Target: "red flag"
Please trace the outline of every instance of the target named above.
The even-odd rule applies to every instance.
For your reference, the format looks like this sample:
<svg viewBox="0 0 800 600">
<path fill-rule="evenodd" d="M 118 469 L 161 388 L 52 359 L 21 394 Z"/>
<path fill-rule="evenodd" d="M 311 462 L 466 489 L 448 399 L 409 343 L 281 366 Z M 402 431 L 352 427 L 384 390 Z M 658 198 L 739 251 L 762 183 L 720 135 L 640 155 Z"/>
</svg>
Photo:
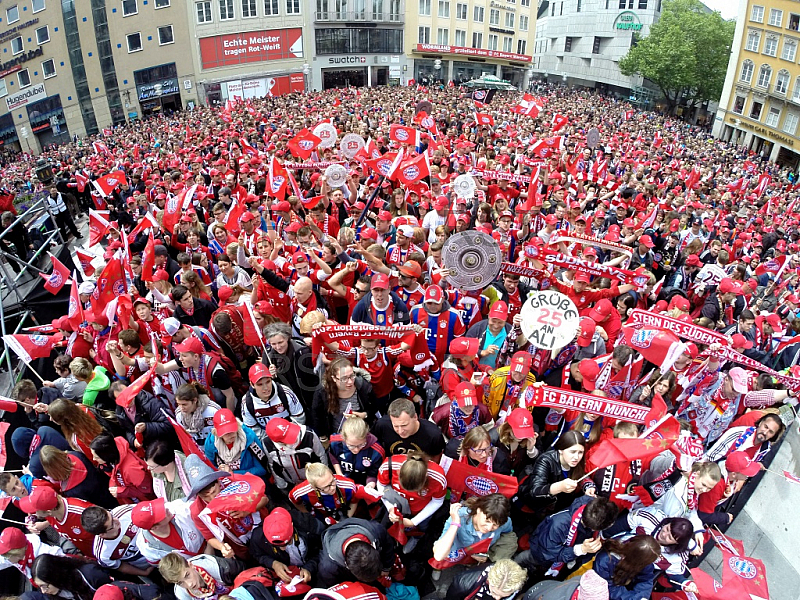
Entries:
<svg viewBox="0 0 800 600">
<path fill-rule="evenodd" d="M 7 455 L 6 434 L 11 424 L 7 422 L 0 422 L 0 471 L 5 467 L 7 460 Z M 5 507 L 0 508 L 0 515 L 2 511 Z M 10 497 L 8 497 L 8 498 L 10 502 Z"/>
<path fill-rule="evenodd" d="M 240 219 L 245 211 L 243 203 L 234 199 L 231 207 L 226 215 L 224 220 L 227 230 L 235 235 L 241 230 Z"/>
<path fill-rule="evenodd" d="M 130 321 L 133 314 L 133 306 L 131 297 L 127 294 L 119 296 L 116 307 L 116 312 L 118 320 L 124 330 L 130 327 Z"/>
<path fill-rule="evenodd" d="M 266 493 L 266 485 L 263 479 L 253 474 L 245 473 L 233 475 L 231 483 L 224 487 L 220 492 L 207 506 L 208 510 L 213 514 L 225 511 L 241 511 L 249 513 L 255 512 L 259 503 Z"/>
<path fill-rule="evenodd" d="M 714 539 L 721 549 L 724 549 L 733 554 L 740 556 L 745 556 L 746 552 L 745 551 L 743 542 L 717 532 L 715 528 L 712 527 L 707 529 L 707 530 Z"/>
<path fill-rule="evenodd" d="M 79 297 L 78 286 L 76 274 L 73 272 L 71 283 L 70 297 L 67 316 L 70 326 L 77 332 L 84 320 L 83 307 Z"/>
<path fill-rule="evenodd" d="M 244 153 L 250 156 L 256 156 L 257 152 L 255 148 L 251 145 L 247 139 L 242 136 L 239 141 L 241 146 Z"/>
<path fill-rule="evenodd" d="M 105 309 L 108 304 L 116 298 L 126 294 L 127 290 L 124 269 L 120 258 L 113 257 L 105 266 L 98 279 L 96 287 L 90 300 L 93 312 L 100 315 Z"/>
<path fill-rule="evenodd" d="M 419 143 L 419 131 L 411 127 L 396 124 L 390 125 L 390 131 L 389 138 L 399 143 L 408 144 L 416 147 Z"/>
<path fill-rule="evenodd" d="M 800 484 L 800 477 L 799 477 L 788 471 L 784 470 L 783 471 L 783 475 L 787 480 Z"/>
<path fill-rule="evenodd" d="M 255 319 L 252 307 L 249 302 L 244 304 L 246 314 L 243 314 L 243 330 L 245 345 L 259 347 L 265 344 L 262 338 L 262 333 Z"/>
<path fill-rule="evenodd" d="M 93 181 L 93 184 L 103 196 L 110 196 L 113 191 L 120 185 L 127 182 L 124 172 L 120 170 L 109 173 Z"/>
<path fill-rule="evenodd" d="M 45 279 L 44 288 L 56 296 L 69 278 L 70 272 L 68 268 L 55 257 L 55 256 L 48 252 L 53 266 L 53 272 L 48 276 L 40 272 L 40 276 Z"/>
<path fill-rule="evenodd" d="M 0 211 L 9 211 L 16 215 L 17 215 L 17 211 L 13 204 L 15 196 L 14 194 L 0 194 Z"/>
<path fill-rule="evenodd" d="M 312 153 L 321 143 L 321 139 L 306 128 L 304 128 L 286 144 L 293 156 L 306 160 L 310 157 Z"/>
<path fill-rule="evenodd" d="M 625 463 L 655 456 L 666 450 L 678 439 L 680 432 L 680 423 L 670 414 L 656 429 L 652 431 L 646 439 L 638 438 L 633 439 L 619 438 L 607 439 L 599 443 L 589 459 L 591 469 L 597 469 L 620 463 Z"/>
<path fill-rule="evenodd" d="M 771 273 L 776 276 L 787 259 L 787 255 L 783 255 L 768 260 L 758 265 L 755 271 L 756 276 L 758 277 L 766 273 Z"/>
<path fill-rule="evenodd" d="M 89 209 L 90 248 L 99 244 L 102 239 L 108 234 L 109 222 L 107 219 L 109 215 L 109 211 L 96 211 L 92 209 Z"/>
<path fill-rule="evenodd" d="M 556 133 L 569 122 L 568 118 L 558 113 L 556 113 L 553 118 L 552 125 L 552 133 Z"/>
<path fill-rule="evenodd" d="M 180 218 L 183 209 L 187 201 L 190 202 L 195 190 L 197 186 L 195 185 L 190 188 L 184 190 L 179 194 L 168 199 L 165 205 L 162 218 L 162 227 L 167 234 L 173 235 L 174 229 Z"/>
<path fill-rule="evenodd" d="M 758 598 L 769 599 L 769 594 L 765 566 L 761 560 L 745 556 L 737 556 L 722 548 L 722 575 L 723 585 L 726 590 L 740 588 L 743 592 L 743 597 L 748 599 L 752 596 Z"/>
<path fill-rule="evenodd" d="M 135 398 L 149 383 L 155 373 L 156 367 L 154 363 L 149 370 L 141 375 L 123 390 L 116 398 L 116 405 L 123 407 L 127 407 Z"/>
<path fill-rule="evenodd" d="M 499 493 L 510 498 L 517 492 L 519 483 L 516 478 L 479 469 L 458 461 L 442 456 L 441 465 L 445 472 L 449 488 L 458 496 L 465 492 L 472 496 L 482 496 L 494 493 Z"/>
<path fill-rule="evenodd" d="M 146 212 L 142 219 L 127 236 L 129 244 L 135 241 L 137 234 L 148 229 L 154 229 L 158 230 L 160 226 L 157 220 L 153 214 L 149 212 Z"/>
<path fill-rule="evenodd" d="M 405 545 L 408 541 L 408 537 L 405 532 L 405 527 L 403 521 L 402 515 L 395 505 L 391 510 L 400 520 L 392 524 L 388 529 L 388 534 L 392 537 L 401 545 Z"/>
<path fill-rule="evenodd" d="M 710 575 L 698 568 L 690 570 L 694 582 L 698 589 L 697 597 L 702 600 L 749 600 L 748 596 L 744 594 L 740 588 L 727 589 L 723 590 L 723 586 Z"/>
<path fill-rule="evenodd" d="M 397 178 L 402 184 L 410 185 L 430 175 L 430 169 L 426 154 L 421 154 L 414 158 L 407 160 L 402 163 L 397 171 Z"/>
<path fill-rule="evenodd" d="M 745 181 L 743 176 L 736 181 L 726 186 L 727 191 L 732 192 L 738 192 L 742 190 L 745 185 Z"/>
<path fill-rule="evenodd" d="M 366 152 L 366 157 L 372 159 L 380 158 L 381 156 L 380 150 L 377 147 L 373 139 L 370 137 L 367 142 L 366 146 L 362 150 Z"/>
<path fill-rule="evenodd" d="M 755 174 L 756 164 L 751 161 L 748 160 L 744 162 L 744 167 L 745 171 L 749 174 Z"/>
<path fill-rule="evenodd" d="M 659 205 L 655 204 L 648 214 L 647 213 L 640 223 L 637 225 L 636 229 L 649 229 L 654 227 L 658 213 Z"/>
<path fill-rule="evenodd" d="M 491 546 L 492 538 L 488 537 L 465 548 L 458 549 L 457 551 L 453 552 L 444 560 L 438 561 L 433 558 L 429 559 L 428 563 L 435 569 L 441 570 L 461 564 L 473 564 L 477 562 L 471 557 L 475 554 L 486 554 Z"/>
<path fill-rule="evenodd" d="M 475 118 L 478 125 L 487 125 L 494 128 L 495 123 L 494 119 L 490 114 L 486 113 L 481 113 L 475 112 Z"/>
<path fill-rule="evenodd" d="M 771 177 L 768 173 L 764 173 L 759 177 L 759 181 L 754 191 L 757 197 L 761 197 L 763 195 L 771 181 Z"/>
<path fill-rule="evenodd" d="M 402 149 L 397 152 L 389 152 L 376 159 L 365 161 L 367 165 L 379 174 L 384 176 L 388 179 L 392 179 L 403 158 L 403 152 Z"/>
<path fill-rule="evenodd" d="M 285 195 L 288 182 L 288 174 L 285 167 L 273 156 L 270 162 L 267 185 L 267 190 L 269 195 L 282 199 Z"/>
<path fill-rule="evenodd" d="M 78 192 L 83 193 L 87 184 L 89 183 L 89 177 L 83 174 L 79 171 L 75 171 L 75 176 Z"/>
<path fill-rule="evenodd" d="M 213 469 L 217 470 L 216 466 L 210 462 L 204 453 L 199 447 L 194 439 L 169 413 L 162 409 L 163 414 L 165 415 L 173 427 L 178 438 L 181 450 L 186 456 L 193 454 L 197 456 L 206 464 Z"/>
<path fill-rule="evenodd" d="M 95 153 L 100 154 L 110 155 L 110 151 L 104 142 L 96 141 L 92 143 Z"/>
<path fill-rule="evenodd" d="M 648 361 L 656 365 L 660 366 L 670 359 L 674 362 L 673 355 L 679 348 L 680 340 L 676 334 L 671 331 L 662 329 L 637 329 L 632 326 L 626 326 L 621 329 L 622 337 L 622 343 L 636 350 Z"/>
<path fill-rule="evenodd" d="M 55 344 L 63 339 L 61 332 L 51 336 L 36 334 L 27 335 L 25 334 L 10 334 L 2 336 L 4 342 L 24 363 L 29 363 L 36 359 L 49 357 L 52 350 Z"/>
<path fill-rule="evenodd" d="M 564 137 L 560 136 L 557 136 L 540 140 L 533 144 L 530 149 L 533 153 L 542 158 L 548 158 L 561 152 Z"/>
<path fill-rule="evenodd" d="M 146 282 L 149 281 L 154 281 L 155 257 L 154 251 L 155 249 L 155 243 L 152 231 L 151 231 L 143 253 L 142 264 L 141 280 Z"/>
<path fill-rule="evenodd" d="M 86 277 L 90 277 L 94 274 L 95 270 L 94 266 L 92 266 L 91 262 L 95 257 L 94 255 L 90 254 L 81 248 L 76 247 L 76 258 L 79 266 L 82 272 Z"/>
</svg>

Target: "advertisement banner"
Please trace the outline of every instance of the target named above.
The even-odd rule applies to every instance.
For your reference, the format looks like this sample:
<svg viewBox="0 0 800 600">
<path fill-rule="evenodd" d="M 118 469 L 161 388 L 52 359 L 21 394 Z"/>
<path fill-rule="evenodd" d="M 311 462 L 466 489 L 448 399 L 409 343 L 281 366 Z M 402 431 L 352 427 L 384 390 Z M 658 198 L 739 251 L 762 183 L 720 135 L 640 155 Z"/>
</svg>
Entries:
<svg viewBox="0 0 800 600">
<path fill-rule="evenodd" d="M 5 98 L 8 110 L 12 110 L 26 105 L 30 103 L 47 97 L 44 82 L 27 88 L 23 91 Z"/>
<path fill-rule="evenodd" d="M 234 80 L 223 84 L 227 90 L 227 99 L 233 100 L 237 99 L 241 100 L 246 99 L 279 96 L 294 92 L 302 92 L 304 89 L 304 79 L 302 73 L 295 73 L 285 76 L 271 77 L 247 80 Z"/>
<path fill-rule="evenodd" d="M 303 57 L 302 28 L 290 28 L 279 30 L 266 30 L 208 37 L 199 39 L 202 69 L 206 69 L 257 62 Z"/>
<path fill-rule="evenodd" d="M 416 52 L 434 53 L 451 54 L 469 56 L 493 58 L 524 62 L 532 62 L 532 56 L 499 51 L 446 45 L 430 44 L 416 44 Z"/>
</svg>

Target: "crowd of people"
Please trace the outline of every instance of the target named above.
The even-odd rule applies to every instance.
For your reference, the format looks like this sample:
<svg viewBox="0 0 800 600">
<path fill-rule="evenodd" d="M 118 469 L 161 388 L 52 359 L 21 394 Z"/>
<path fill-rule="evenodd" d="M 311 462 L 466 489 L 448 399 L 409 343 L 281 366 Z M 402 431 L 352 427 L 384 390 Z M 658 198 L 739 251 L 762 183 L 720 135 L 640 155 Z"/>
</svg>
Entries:
<svg viewBox="0 0 800 600">
<path fill-rule="evenodd" d="M 641 600 L 656 592 L 699 590 L 690 570 L 735 517 L 728 508 L 785 432 L 781 406 L 797 404 L 799 345 L 800 209 L 791 172 L 685 124 L 588 91 L 546 86 L 536 96 L 499 93 L 485 106 L 456 86 L 328 90 L 230 103 L 223 109 L 198 108 L 47 150 L 57 175 L 48 193 L 57 212 L 73 202 L 92 213 L 86 251 L 97 256 L 72 285 L 70 310 L 51 324 L 65 339 L 52 361 L 58 379 L 20 381 L 12 392 L 30 422 L 6 432 L 10 447 L 26 464 L 23 473 L 0 472 L 0 488 L 29 518 L 0 532 L 0 568 L 18 569 L 32 584 L 23 600 L 271 599 L 276 597 L 410 599 L 433 594 L 446 569 L 460 570 L 446 589 L 447 599 Z M 481 232 L 498 248 L 505 265 L 483 289 L 459 289 L 442 255 L 450 239 L 465 231 Z M 566 296 L 581 316 L 573 337 L 560 346 L 530 339 L 523 306 L 544 289 Z M 594 468 L 610 441 L 643 438 L 663 423 L 677 423 L 673 438 L 649 455 Z M 568 407 L 541 404 L 545 392 L 554 389 L 603 402 Z M 22 158 L 4 169 L 5 181 L 32 180 L 36 165 Z M 656 421 L 614 417 L 607 407 L 644 408 Z M 673 340 L 671 358 L 657 361 L 648 349 L 666 335 Z M 59 222 L 64 237 L 81 236 L 67 214 Z M 361 137 L 353 152 L 337 142 L 346 135 Z"/>
</svg>

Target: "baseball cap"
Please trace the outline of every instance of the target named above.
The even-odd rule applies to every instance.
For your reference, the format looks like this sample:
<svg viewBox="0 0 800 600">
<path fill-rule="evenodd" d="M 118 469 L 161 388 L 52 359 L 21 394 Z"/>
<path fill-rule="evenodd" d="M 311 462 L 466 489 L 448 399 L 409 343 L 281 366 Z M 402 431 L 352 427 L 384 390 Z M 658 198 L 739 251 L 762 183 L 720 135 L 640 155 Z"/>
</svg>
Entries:
<svg viewBox="0 0 800 600">
<path fill-rule="evenodd" d="M 238 424 L 235 416 L 231 410 L 224 408 L 216 412 L 213 418 L 213 422 L 217 437 L 238 431 Z"/>
<path fill-rule="evenodd" d="M 583 249 L 582 253 L 584 257 L 591 256 L 596 257 L 598 256 L 597 252 L 595 248 L 590 246 Z"/>
<path fill-rule="evenodd" d="M 279 212 L 291 212 L 291 204 L 287 201 L 283 200 L 278 202 L 273 206 L 273 210 Z"/>
<path fill-rule="evenodd" d="M 719 284 L 719 288 L 720 292 L 724 294 L 734 292 L 736 291 L 736 285 L 734 281 L 730 278 L 723 278 Z"/>
<path fill-rule="evenodd" d="M 189 352 L 197 354 L 202 354 L 204 351 L 204 347 L 202 341 L 197 338 L 192 336 L 188 338 L 179 344 L 176 345 L 174 349 L 177 353 Z"/>
<path fill-rule="evenodd" d="M 530 369 L 532 361 L 532 356 L 529 352 L 523 351 L 517 351 L 512 357 L 510 364 L 510 371 L 517 373 L 528 373 Z"/>
<path fill-rule="evenodd" d="M 302 228 L 302 224 L 298 221 L 294 221 L 285 227 L 285 231 L 289 233 L 295 233 L 295 234 Z"/>
<path fill-rule="evenodd" d="M 455 400 L 460 408 L 464 408 L 476 405 L 477 403 L 477 393 L 473 384 L 467 381 L 462 381 L 455 387 Z"/>
<path fill-rule="evenodd" d="M 671 308 L 677 308 L 683 311 L 687 311 L 692 307 L 688 299 L 679 295 L 675 295 L 670 301 Z"/>
<path fill-rule="evenodd" d="M 79 294 L 89 295 L 93 293 L 96 287 L 95 283 L 91 281 L 85 281 L 78 286 L 78 290 Z"/>
<path fill-rule="evenodd" d="M 268 366 L 260 362 L 259 362 L 250 367 L 248 374 L 249 381 L 254 384 L 264 377 L 272 378 L 272 375 L 270 371 Z"/>
<path fill-rule="evenodd" d="M 461 337 L 452 340 L 449 346 L 449 353 L 455 357 L 472 357 L 477 356 L 479 349 L 479 338 L 473 338 Z"/>
<path fill-rule="evenodd" d="M 428 287 L 425 291 L 424 300 L 423 302 L 427 302 L 442 303 L 444 299 L 444 293 L 441 287 L 435 284 Z"/>
<path fill-rule="evenodd" d="M 166 502 L 165 498 L 161 497 L 151 501 L 139 502 L 134 508 L 131 513 L 131 519 L 133 524 L 142 529 L 148 530 L 166 518 Z"/>
<path fill-rule="evenodd" d="M 611 313 L 613 309 L 613 305 L 609 299 L 602 299 L 589 311 L 588 316 L 597 323 L 602 323 Z"/>
<path fill-rule="evenodd" d="M 179 320 L 173 317 L 169 317 L 162 321 L 162 326 L 164 330 L 168 336 L 174 336 L 181 327 L 182 326 Z"/>
<path fill-rule="evenodd" d="M 308 259 L 304 252 L 300 251 L 296 251 L 292 256 L 292 264 L 295 265 L 300 264 L 298 263 L 308 262 Z"/>
<path fill-rule="evenodd" d="M 594 320 L 589 317 L 582 317 L 579 322 L 580 330 L 577 340 L 578 347 L 586 347 L 590 345 L 594 336 L 596 329 L 596 324 Z"/>
<path fill-rule="evenodd" d="M 115 585 L 111 584 L 104 584 L 98 588 L 94 595 L 93 600 L 124 600 L 124 595 L 122 589 Z"/>
<path fill-rule="evenodd" d="M 27 539 L 22 530 L 12 526 L 5 529 L 3 531 L 0 535 L 0 554 L 5 554 L 11 550 L 23 548 L 28 544 Z"/>
<path fill-rule="evenodd" d="M 583 359 L 579 364 L 579 371 L 583 378 L 583 385 L 584 389 L 590 392 L 595 390 L 595 383 L 600 371 L 600 368 L 596 361 L 589 359 Z"/>
<path fill-rule="evenodd" d="M 251 221 L 256 219 L 256 217 L 253 213 L 249 212 L 245 212 L 240 218 L 240 222 L 246 222 Z"/>
<path fill-rule="evenodd" d="M 133 305 L 134 307 L 138 304 L 145 304 L 149 306 L 151 306 L 151 302 L 145 297 L 139 296 L 133 301 Z"/>
<path fill-rule="evenodd" d="M 736 451 L 729 454 L 725 461 L 725 467 L 728 472 L 733 472 L 740 473 L 749 477 L 755 476 L 761 469 L 760 463 L 752 459 L 743 451 Z"/>
<path fill-rule="evenodd" d="M 656 246 L 652 240 L 651 236 L 647 235 L 642 235 L 639 240 L 639 243 L 646 246 L 646 247 L 651 249 Z"/>
<path fill-rule="evenodd" d="M 264 520 L 263 525 L 263 531 L 268 542 L 275 545 L 283 545 L 289 542 L 292 538 L 294 530 L 290 513 L 284 508 L 279 507 L 272 510 Z"/>
<path fill-rule="evenodd" d="M 500 300 L 495 302 L 490 309 L 488 317 L 493 318 L 500 319 L 504 321 L 508 319 L 508 306 L 506 302 Z"/>
<path fill-rule="evenodd" d="M 434 209 L 441 210 L 449 207 L 449 203 L 448 199 L 444 196 L 439 196 L 434 203 Z"/>
<path fill-rule="evenodd" d="M 591 276 L 589 273 L 583 272 L 577 272 L 574 277 L 574 281 L 577 282 L 590 283 L 591 281 Z"/>
<path fill-rule="evenodd" d="M 402 274 L 411 277 L 415 279 L 421 277 L 421 268 L 417 262 L 413 261 L 408 261 L 398 268 L 398 271 Z"/>
<path fill-rule="evenodd" d="M 227 302 L 233 294 L 233 290 L 231 286 L 223 285 L 218 290 L 218 297 L 220 302 L 223 303 Z"/>
<path fill-rule="evenodd" d="M 545 218 L 545 223 L 548 225 L 553 225 L 557 223 L 558 221 L 557 217 L 553 214 L 548 214 Z"/>
<path fill-rule="evenodd" d="M 699 356 L 699 350 L 697 346 L 693 342 L 689 342 L 685 344 L 685 349 L 684 353 L 689 354 L 693 360 Z M 691 323 L 691 316 L 689 321 Z M 688 316 L 687 314 L 682 316 Z"/>
<path fill-rule="evenodd" d="M 277 417 L 269 420 L 266 426 L 265 431 L 267 437 L 274 442 L 286 444 L 293 444 L 297 442 L 301 432 L 300 426 L 283 418 Z"/>
<path fill-rule="evenodd" d="M 35 486 L 29 495 L 20 499 L 19 506 L 22 511 L 28 514 L 33 514 L 39 511 L 49 511 L 54 509 L 58 504 L 57 494 L 50 486 Z"/>
<path fill-rule="evenodd" d="M 400 233 L 406 237 L 412 238 L 414 235 L 414 230 L 413 226 L 406 224 L 397 227 L 397 232 Z"/>
<path fill-rule="evenodd" d="M 392 220 L 392 216 L 390 212 L 385 210 L 380 210 L 377 216 L 377 220 L 387 221 L 391 221 Z"/>
<path fill-rule="evenodd" d="M 751 349 L 753 346 L 753 342 L 745 338 L 745 336 L 739 333 L 737 333 L 732 335 L 732 344 L 731 344 L 733 348 L 738 348 Z"/>
<path fill-rule="evenodd" d="M 389 289 L 389 278 L 386 274 L 380 273 L 375 273 L 372 278 L 371 283 L 370 289 Z"/>
<path fill-rule="evenodd" d="M 748 379 L 747 372 L 740 367 L 734 367 L 727 373 L 731 379 L 734 391 L 739 394 L 746 394 L 749 390 Z"/>
<path fill-rule="evenodd" d="M 686 258 L 685 264 L 688 266 L 700 267 L 703 263 L 699 259 L 698 255 L 694 254 L 692 254 Z"/>
<path fill-rule="evenodd" d="M 535 431 L 533 421 L 531 414 L 526 408 L 518 407 L 511 412 L 505 420 L 511 427 L 513 435 L 519 440 L 531 438 L 535 435 Z"/>
</svg>

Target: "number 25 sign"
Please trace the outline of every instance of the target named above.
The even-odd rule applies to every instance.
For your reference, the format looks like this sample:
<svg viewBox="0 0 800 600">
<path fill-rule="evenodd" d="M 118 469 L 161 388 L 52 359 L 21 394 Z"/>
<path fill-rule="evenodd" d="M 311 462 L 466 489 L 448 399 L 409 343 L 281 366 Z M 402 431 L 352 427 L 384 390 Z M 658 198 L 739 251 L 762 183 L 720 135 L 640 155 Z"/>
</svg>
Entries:
<svg viewBox="0 0 800 600">
<path fill-rule="evenodd" d="M 521 310 L 521 330 L 531 344 L 539 348 L 551 350 L 562 348 L 571 342 L 574 338 L 579 326 L 579 315 L 576 307 L 570 298 L 559 292 L 551 290 L 532 293 L 526 301 Z"/>
</svg>

